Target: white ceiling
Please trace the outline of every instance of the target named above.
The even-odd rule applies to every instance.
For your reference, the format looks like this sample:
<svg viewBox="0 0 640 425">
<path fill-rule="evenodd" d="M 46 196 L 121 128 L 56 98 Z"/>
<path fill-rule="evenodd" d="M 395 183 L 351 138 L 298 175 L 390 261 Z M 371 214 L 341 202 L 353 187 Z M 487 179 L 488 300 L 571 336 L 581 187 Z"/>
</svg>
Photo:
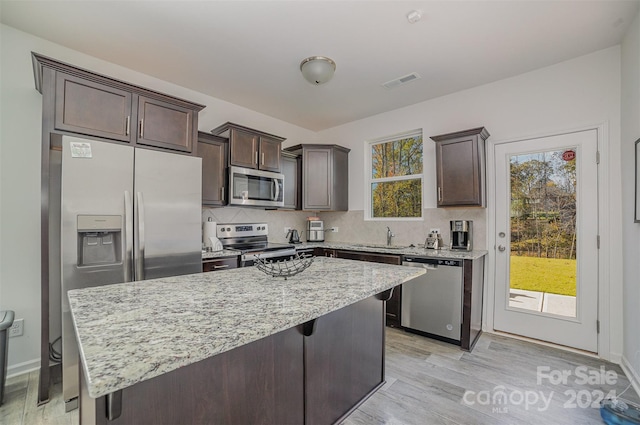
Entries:
<svg viewBox="0 0 640 425">
<path fill-rule="evenodd" d="M 447 94 L 523 73 L 618 44 L 638 10 L 639 1 L 569 1 L 565 0 L 449 1 L 149 1 L 1 1 L 0 15 L 2 23 L 79 51 L 248 108 L 311 130 L 317 131 Z M 337 62 L 335 77 L 324 85 L 314 86 L 305 81 L 298 70 L 303 58 L 315 55 L 328 56 Z M 421 79 L 393 89 L 386 89 L 380 84 L 416 71 Z M 409 24 L 405 15 L 415 9 L 423 11 L 422 21 Z"/>
</svg>

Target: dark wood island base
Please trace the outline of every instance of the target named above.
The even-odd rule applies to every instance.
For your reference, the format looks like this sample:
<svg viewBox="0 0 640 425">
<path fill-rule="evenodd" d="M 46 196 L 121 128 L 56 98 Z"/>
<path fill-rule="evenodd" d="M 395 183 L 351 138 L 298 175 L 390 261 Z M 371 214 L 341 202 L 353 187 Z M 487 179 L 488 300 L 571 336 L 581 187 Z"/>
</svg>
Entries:
<svg viewBox="0 0 640 425">
<path fill-rule="evenodd" d="M 81 374 L 80 424 L 168 424 L 330 424 L 340 422 L 380 387 L 384 384 L 384 348 L 385 300 L 390 297 L 392 291 L 385 291 L 301 325 L 142 382 L 96 399 L 89 396 L 83 374 Z"/>
</svg>

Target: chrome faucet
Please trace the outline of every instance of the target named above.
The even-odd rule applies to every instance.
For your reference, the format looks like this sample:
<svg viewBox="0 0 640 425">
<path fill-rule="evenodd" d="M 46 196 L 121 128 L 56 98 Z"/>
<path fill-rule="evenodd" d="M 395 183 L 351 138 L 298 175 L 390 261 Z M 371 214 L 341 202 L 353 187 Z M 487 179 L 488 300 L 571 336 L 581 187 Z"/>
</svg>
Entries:
<svg viewBox="0 0 640 425">
<path fill-rule="evenodd" d="M 387 246 L 391 246 L 391 238 L 395 236 L 392 232 L 390 228 L 387 225 Z"/>
</svg>

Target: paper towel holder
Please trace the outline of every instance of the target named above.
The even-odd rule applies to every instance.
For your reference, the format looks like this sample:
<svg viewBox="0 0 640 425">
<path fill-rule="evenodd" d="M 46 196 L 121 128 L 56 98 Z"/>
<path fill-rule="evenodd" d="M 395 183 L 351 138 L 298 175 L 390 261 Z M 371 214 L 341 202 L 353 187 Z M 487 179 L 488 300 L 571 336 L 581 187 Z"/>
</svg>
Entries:
<svg viewBox="0 0 640 425">
<path fill-rule="evenodd" d="M 213 220 L 212 217 L 208 217 L 207 221 L 203 223 L 203 231 L 202 233 L 203 245 L 206 251 L 212 251 L 214 247 L 211 238 L 216 236 L 216 224 Z"/>
</svg>

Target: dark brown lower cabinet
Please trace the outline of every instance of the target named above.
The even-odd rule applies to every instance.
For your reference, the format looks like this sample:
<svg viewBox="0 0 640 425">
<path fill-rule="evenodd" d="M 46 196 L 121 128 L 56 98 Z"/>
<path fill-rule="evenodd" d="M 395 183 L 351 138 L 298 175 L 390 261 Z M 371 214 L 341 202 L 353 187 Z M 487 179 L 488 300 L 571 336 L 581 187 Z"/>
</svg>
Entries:
<svg viewBox="0 0 640 425">
<path fill-rule="evenodd" d="M 313 335 L 305 337 L 305 424 L 310 425 L 332 424 L 344 418 L 381 385 L 384 383 L 384 314 L 383 303 L 374 296 L 316 319 Z"/>
<path fill-rule="evenodd" d="M 237 268 L 239 263 L 239 256 L 234 257 L 220 258 L 213 259 L 203 260 L 203 272 L 207 272 Z"/>
<path fill-rule="evenodd" d="M 106 425 L 139 424 L 169 425 L 180 424 L 331 424 L 345 417 L 384 383 L 384 303 L 375 296 L 366 299 L 301 325 L 142 382 L 111 394 L 94 399 L 89 397 L 81 365 L 80 423 Z"/>
</svg>

